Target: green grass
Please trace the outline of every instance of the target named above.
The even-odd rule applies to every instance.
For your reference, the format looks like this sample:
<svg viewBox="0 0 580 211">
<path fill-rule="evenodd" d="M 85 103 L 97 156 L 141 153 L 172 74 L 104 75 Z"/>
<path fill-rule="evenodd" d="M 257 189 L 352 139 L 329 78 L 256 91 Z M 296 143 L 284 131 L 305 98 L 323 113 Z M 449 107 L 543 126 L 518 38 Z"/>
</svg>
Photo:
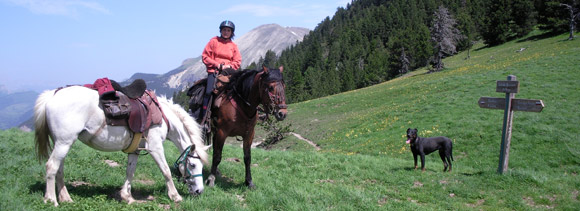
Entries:
<svg viewBox="0 0 580 211">
<path fill-rule="evenodd" d="M 177 205 L 168 199 L 162 176 L 150 156 L 142 156 L 137 167 L 136 180 L 149 182 L 133 182 L 133 193 L 137 199 L 153 198 L 145 203 L 125 204 L 114 199 L 125 177 L 126 155 L 120 152 L 109 153 L 96 151 L 76 142 L 66 159 L 65 178 L 74 203 L 61 203 L 59 210 L 161 210 L 167 208 L 178 210 L 386 210 L 529 210 L 543 209 L 575 210 L 579 208 L 580 172 L 579 106 L 580 102 L 580 40 L 566 41 L 567 34 L 543 39 L 517 40 L 497 47 L 483 48 L 480 44 L 471 53 L 471 59 L 465 60 L 465 53 L 445 59 L 446 70 L 428 75 L 425 70 L 418 70 L 397 79 L 367 88 L 290 105 L 289 115 L 285 123 L 291 123 L 294 131 L 320 145 L 321 152 L 293 136 L 283 140 L 272 150 L 252 149 L 252 173 L 257 189 L 251 191 L 244 186 L 244 165 L 230 158 L 242 159 L 243 155 L 239 142 L 225 147 L 220 169 L 224 177 L 217 180 L 216 187 L 209 188 L 199 197 L 188 196 L 186 187 L 181 184 L 176 185 L 185 200 Z M 0 210 L 30 210 L 53 209 L 52 205 L 43 203 L 44 187 L 44 163 L 37 162 L 34 156 L 33 134 L 12 130 L 0 131 L 0 173 Z M 495 92 L 496 80 L 504 80 L 512 73 L 521 82 L 517 98 L 542 99 L 546 106 L 541 113 L 515 112 L 508 171 L 501 175 L 497 172 L 503 115 L 503 111 L 478 108 L 477 102 L 480 96 L 505 97 L 503 93 Z M 436 153 L 426 156 L 426 172 L 413 170 L 412 154 L 405 142 L 405 130 L 410 127 L 419 129 L 420 136 L 447 136 L 454 141 L 454 168 L 452 173 L 442 173 L 443 166 Z M 179 154 L 172 143 L 165 143 L 168 162 L 173 162 Z M 104 160 L 111 160 L 121 163 L 120 167 L 108 167 Z M 73 181 L 86 184 L 73 187 Z M 516 53 L 522 47 L 527 50 Z"/>
</svg>

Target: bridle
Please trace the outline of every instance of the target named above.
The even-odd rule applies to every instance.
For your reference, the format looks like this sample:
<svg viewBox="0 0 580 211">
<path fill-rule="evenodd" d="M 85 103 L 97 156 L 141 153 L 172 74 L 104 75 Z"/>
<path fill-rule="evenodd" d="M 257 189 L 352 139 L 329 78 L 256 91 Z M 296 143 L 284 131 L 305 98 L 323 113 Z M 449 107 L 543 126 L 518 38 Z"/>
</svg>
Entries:
<svg viewBox="0 0 580 211">
<path fill-rule="evenodd" d="M 266 105 L 266 113 L 271 114 L 277 109 L 277 110 L 282 109 L 287 109 L 288 107 L 285 103 L 281 103 L 281 102 L 285 102 L 285 95 L 284 90 L 283 88 L 279 88 L 280 86 L 285 87 L 285 85 L 284 80 L 276 80 L 272 82 L 276 83 L 275 89 L 275 93 L 271 93 L 268 89 L 270 89 L 266 86 L 267 87 L 261 87 L 267 94 L 268 92 L 268 97 L 270 101 L 268 105 L 264 104 L 265 107 Z M 269 83 L 273 81 L 268 81 L 270 82 L 262 82 L 261 81 L 260 86 L 265 83 Z"/>
<path fill-rule="evenodd" d="M 201 177 L 204 175 L 200 174 L 192 174 L 189 170 L 188 168 L 184 168 L 184 169 L 186 173 L 185 178 L 181 173 L 179 170 L 179 164 L 183 164 L 187 167 L 189 163 L 189 160 L 185 158 L 189 157 L 202 160 L 199 156 L 197 156 L 189 155 L 192 145 L 190 145 L 184 150 L 175 162 L 174 164 L 174 168 L 177 169 L 176 176 L 185 183 L 186 180 L 197 177 Z"/>
</svg>

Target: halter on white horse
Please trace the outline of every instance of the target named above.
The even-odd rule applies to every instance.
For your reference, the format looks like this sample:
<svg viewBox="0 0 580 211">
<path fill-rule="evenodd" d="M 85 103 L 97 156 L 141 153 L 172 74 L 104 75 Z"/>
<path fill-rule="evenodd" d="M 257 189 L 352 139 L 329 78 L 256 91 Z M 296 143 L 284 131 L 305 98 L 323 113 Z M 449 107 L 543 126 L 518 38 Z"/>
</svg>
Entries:
<svg viewBox="0 0 580 211">
<path fill-rule="evenodd" d="M 35 109 L 36 148 L 39 159 L 48 159 L 46 166 L 46 186 L 45 201 L 53 202 L 57 206 L 56 190 L 59 190 L 59 202 L 73 202 L 64 184 L 64 159 L 73 144 L 77 139 L 96 150 L 111 152 L 120 151 L 128 147 L 134 134 L 124 126 L 111 126 L 105 124 L 105 114 L 98 104 L 99 97 L 97 91 L 79 86 L 74 86 L 62 89 L 55 93 L 55 90 L 46 91 L 40 95 L 36 102 Z M 162 142 L 166 139 L 170 139 L 181 152 L 188 151 L 183 162 L 177 164 L 179 169 L 194 175 L 201 175 L 203 163 L 207 163 L 207 147 L 203 143 L 199 126 L 180 106 L 172 103 L 164 97 L 159 97 L 159 103 L 169 122 L 170 127 L 164 123 L 150 127 L 144 149 L 151 155 L 161 170 L 164 177 L 170 199 L 177 202 L 182 200 L 172 180 L 170 169 L 165 158 Z M 121 198 L 130 203 L 134 202 L 131 192 L 131 182 L 135 172 L 138 155 L 137 153 L 128 154 L 128 161 L 125 181 L 120 192 Z M 202 193 L 204 188 L 202 176 L 185 179 L 190 193 L 196 195 Z M 53 147 L 50 146 L 49 135 L 52 139 Z M 48 155 L 50 148 L 53 148 L 52 153 Z"/>
</svg>

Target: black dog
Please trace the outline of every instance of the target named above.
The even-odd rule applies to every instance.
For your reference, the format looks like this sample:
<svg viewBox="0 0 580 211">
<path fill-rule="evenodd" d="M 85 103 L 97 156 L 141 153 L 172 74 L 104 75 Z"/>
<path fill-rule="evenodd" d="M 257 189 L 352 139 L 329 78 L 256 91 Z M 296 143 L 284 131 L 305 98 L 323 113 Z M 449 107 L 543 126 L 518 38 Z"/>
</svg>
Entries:
<svg viewBox="0 0 580 211">
<path fill-rule="evenodd" d="M 434 151 L 439 150 L 439 154 L 443 162 L 444 166 L 444 173 L 449 168 L 449 173 L 452 169 L 451 161 L 453 160 L 452 151 L 452 142 L 449 138 L 442 136 L 438 137 L 424 138 L 418 137 L 417 134 L 418 130 L 416 129 L 407 128 L 407 135 L 408 139 L 405 143 L 409 144 L 414 157 L 414 161 L 415 169 L 417 169 L 417 156 L 420 155 L 421 157 L 421 167 L 422 171 L 425 171 L 425 155 L 427 155 Z"/>
</svg>

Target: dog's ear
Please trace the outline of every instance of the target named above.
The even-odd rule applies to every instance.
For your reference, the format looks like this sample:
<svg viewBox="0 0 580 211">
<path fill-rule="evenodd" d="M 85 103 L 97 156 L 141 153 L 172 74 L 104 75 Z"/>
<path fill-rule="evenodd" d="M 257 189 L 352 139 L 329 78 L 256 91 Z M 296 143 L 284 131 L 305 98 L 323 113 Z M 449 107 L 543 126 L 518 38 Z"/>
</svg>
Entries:
<svg viewBox="0 0 580 211">
<path fill-rule="evenodd" d="M 408 127 L 407 132 L 412 129 L 410 127 L 409 129 Z"/>
<path fill-rule="evenodd" d="M 418 129 L 416 127 L 414 130 L 418 131 Z"/>
</svg>

